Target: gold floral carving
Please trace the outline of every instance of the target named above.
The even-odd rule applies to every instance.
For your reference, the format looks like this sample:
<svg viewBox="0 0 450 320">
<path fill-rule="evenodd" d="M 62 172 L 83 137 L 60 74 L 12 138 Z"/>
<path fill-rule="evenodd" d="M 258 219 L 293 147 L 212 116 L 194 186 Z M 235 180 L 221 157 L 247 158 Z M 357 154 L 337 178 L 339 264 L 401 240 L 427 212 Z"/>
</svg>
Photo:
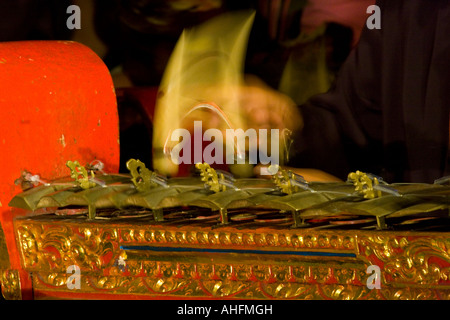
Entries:
<svg viewBox="0 0 450 320">
<path fill-rule="evenodd" d="M 227 229 L 223 232 L 220 228 L 214 231 L 203 231 L 201 228 L 197 229 L 185 229 L 181 230 L 177 229 L 173 230 L 148 227 L 144 229 L 136 229 L 134 225 L 129 228 L 121 228 L 119 233 L 123 244 L 130 243 L 134 244 L 144 242 L 148 244 L 192 245 L 201 246 L 212 246 L 216 245 L 222 247 L 265 247 L 263 248 L 271 247 L 281 249 L 321 249 L 355 251 L 355 242 L 353 237 L 349 235 L 344 235 L 334 234 L 327 232 L 311 234 L 306 234 L 290 230 L 285 232 L 265 231 L 253 231 L 248 230 L 241 232 Z"/>
<path fill-rule="evenodd" d="M 33 283 L 35 290 L 75 292 L 66 287 L 66 268 L 70 265 L 78 265 L 81 270 L 81 288 L 77 293 L 87 293 L 142 296 L 149 297 L 182 297 L 260 299 L 450 299 L 450 237 L 445 234 L 396 233 L 384 231 L 334 231 L 299 229 L 280 230 L 268 229 L 241 230 L 230 227 L 206 228 L 188 226 L 164 228 L 160 225 L 143 225 L 84 221 L 61 223 L 17 219 L 15 225 L 24 268 L 33 274 Z M 244 259 L 238 254 L 229 255 L 225 258 L 209 257 L 201 260 L 200 255 L 147 253 L 143 251 L 127 251 L 126 269 L 120 269 L 116 262 L 122 252 L 121 246 L 150 246 L 204 248 L 216 248 L 291 251 L 308 251 L 354 254 L 354 257 L 345 256 L 329 257 L 280 256 L 276 259 Z M 367 266 L 377 264 L 381 270 L 381 289 L 369 289 L 366 283 L 368 277 Z"/>
<path fill-rule="evenodd" d="M 1 290 L 3 297 L 7 300 L 21 300 L 21 289 L 19 272 L 16 270 L 0 270 L 0 276 Z"/>
<path fill-rule="evenodd" d="M 69 290 L 65 285 L 64 275 L 38 273 L 33 279 L 35 290 L 50 290 L 53 285 L 54 290 L 76 293 L 91 293 L 141 297 L 177 297 L 223 299 L 303 299 L 326 300 L 385 299 L 392 300 L 403 299 L 411 300 L 450 299 L 450 291 L 445 289 L 439 290 L 428 288 L 413 288 L 409 287 L 399 288 L 384 286 L 379 290 L 371 289 L 364 285 L 333 283 L 308 283 L 272 281 L 260 281 L 256 278 L 244 280 L 216 279 L 208 277 L 204 279 L 174 276 L 176 269 L 170 271 L 164 266 L 165 276 L 150 276 L 142 277 L 89 275 L 82 277 L 82 283 L 81 290 Z"/>
<path fill-rule="evenodd" d="M 11 264 L 10 266 L 9 256 L 6 244 L 5 235 L 0 224 L 0 278 L 1 294 L 5 299 L 10 300 L 17 300 L 21 299 L 21 294 L 20 279 L 19 274 L 17 270 L 11 270 Z"/>
<path fill-rule="evenodd" d="M 118 249 L 117 234 L 117 229 L 105 227 L 100 228 L 84 226 L 77 226 L 61 224 L 36 224 L 23 224 L 17 227 L 18 240 L 22 255 L 22 261 L 25 269 L 30 271 L 35 270 L 60 270 L 65 272 L 66 268 L 71 265 L 75 265 L 79 266 L 81 270 L 93 271 L 102 269 L 114 263 L 113 259 L 117 254 Z"/>
<path fill-rule="evenodd" d="M 404 284 L 410 286 L 420 286 L 441 287 L 450 288 L 450 236 L 446 234 L 442 235 L 436 234 L 419 236 L 415 235 L 403 236 L 393 236 L 389 237 L 385 236 L 377 235 L 372 236 L 366 235 L 359 237 L 359 242 L 362 254 L 373 264 L 379 265 L 383 270 L 382 275 L 385 281 L 389 283 Z"/>
</svg>

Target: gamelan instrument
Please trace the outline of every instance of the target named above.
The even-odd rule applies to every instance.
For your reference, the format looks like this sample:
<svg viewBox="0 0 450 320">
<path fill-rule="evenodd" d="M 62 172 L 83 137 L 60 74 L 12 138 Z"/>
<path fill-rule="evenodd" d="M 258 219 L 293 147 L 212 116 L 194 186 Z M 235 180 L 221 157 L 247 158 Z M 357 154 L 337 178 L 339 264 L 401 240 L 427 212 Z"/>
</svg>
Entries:
<svg viewBox="0 0 450 320">
<path fill-rule="evenodd" d="M 197 163 L 197 176 L 182 178 L 168 178 L 151 171 L 140 160 L 130 159 L 127 163 L 130 174 L 109 174 L 103 171 L 100 160 L 84 166 L 75 161 L 66 162 L 71 177 L 48 182 L 35 179 L 31 173 L 24 173 L 18 182 L 30 188 L 12 199 L 9 205 L 34 213 L 14 220 L 23 266 L 32 275 L 35 294 L 65 297 L 74 297 L 87 295 L 152 298 L 188 297 L 192 298 L 301 299 L 449 299 L 449 234 L 450 226 L 448 194 L 450 190 L 446 177 L 432 184 L 408 183 L 388 184 L 379 177 L 357 171 L 349 174 L 347 182 L 310 183 L 294 173 L 281 169 L 269 179 L 235 179 L 229 173 L 215 170 L 205 163 Z M 67 267 L 74 265 L 80 269 L 80 289 L 69 289 Z M 380 274 L 369 272 L 374 265 Z"/>
</svg>

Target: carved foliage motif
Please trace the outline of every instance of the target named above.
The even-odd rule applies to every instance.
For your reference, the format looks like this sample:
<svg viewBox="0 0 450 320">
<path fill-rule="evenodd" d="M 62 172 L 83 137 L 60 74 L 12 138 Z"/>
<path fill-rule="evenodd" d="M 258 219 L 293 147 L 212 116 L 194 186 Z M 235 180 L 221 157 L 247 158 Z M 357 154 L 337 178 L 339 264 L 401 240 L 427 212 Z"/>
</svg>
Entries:
<svg viewBox="0 0 450 320">
<path fill-rule="evenodd" d="M 153 296 L 178 296 L 216 298 L 283 299 L 450 299 L 450 249 L 450 239 L 442 235 L 402 235 L 385 232 L 320 232 L 308 230 L 291 230 L 279 232 L 272 230 L 257 231 L 251 230 L 242 231 L 230 228 L 206 229 L 196 228 L 157 228 L 151 225 L 139 227 L 119 224 L 83 223 L 57 224 L 16 220 L 16 227 L 24 268 L 36 275 L 32 278 L 36 288 L 70 291 L 66 285 L 66 267 L 74 264 L 80 267 L 82 277 L 81 292 Z M 281 250 L 324 250 L 332 252 L 353 252 L 356 258 L 343 257 L 318 259 L 301 258 L 273 263 L 242 262 L 236 257 L 227 262 L 215 261 L 207 262 L 193 258 L 179 261 L 175 258 L 155 261 L 137 253 L 129 254 L 125 270 L 118 269 L 116 262 L 122 251 L 119 245 L 151 245 L 232 248 L 277 248 Z M 366 269 L 369 264 L 377 264 L 381 269 L 381 290 L 370 290 L 366 285 Z"/>
<path fill-rule="evenodd" d="M 8 300 L 21 300 L 20 278 L 19 274 L 17 270 L 0 270 L 0 275 L 1 291 L 4 298 Z"/>
<path fill-rule="evenodd" d="M 328 233 L 312 234 L 306 234 L 291 232 L 282 233 L 270 232 L 251 232 L 247 230 L 245 232 L 231 231 L 213 231 L 191 230 L 187 229 L 179 230 L 154 229 L 150 228 L 137 229 L 130 225 L 130 228 L 121 228 L 120 233 L 120 238 L 123 243 L 143 243 L 179 245 L 201 245 L 227 247 L 263 247 L 305 249 L 326 249 L 333 250 L 354 251 L 355 247 L 355 243 L 354 238 L 348 235 L 340 235 Z"/>
<path fill-rule="evenodd" d="M 432 286 L 443 285 L 450 286 L 450 237 L 437 235 L 420 237 L 418 236 L 397 236 L 389 237 L 377 235 L 378 236 L 361 236 L 359 243 L 363 255 L 373 263 L 382 267 L 385 282 L 394 283 L 401 283 L 411 285 L 427 285 Z"/>
<path fill-rule="evenodd" d="M 39 224 L 21 224 L 17 229 L 18 239 L 22 254 L 22 259 L 25 269 L 30 270 L 60 270 L 65 272 L 67 266 L 74 265 L 79 266 L 81 270 L 94 271 L 107 267 L 114 263 L 113 257 L 117 255 L 118 248 L 117 235 L 117 230 L 114 228 L 101 228 L 82 226 L 79 225 L 75 226 L 59 224 Z"/>
</svg>

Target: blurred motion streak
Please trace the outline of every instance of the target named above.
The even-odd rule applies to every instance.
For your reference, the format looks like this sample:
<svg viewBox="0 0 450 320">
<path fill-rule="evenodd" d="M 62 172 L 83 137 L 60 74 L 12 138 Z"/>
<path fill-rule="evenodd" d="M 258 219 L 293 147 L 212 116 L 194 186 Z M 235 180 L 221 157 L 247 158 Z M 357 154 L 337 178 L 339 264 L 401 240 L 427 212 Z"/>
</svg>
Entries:
<svg viewBox="0 0 450 320">
<path fill-rule="evenodd" d="M 188 115 L 191 120 L 207 120 L 203 122 L 220 130 L 228 128 L 244 128 L 244 120 L 241 114 L 239 102 L 239 88 L 243 83 L 243 70 L 245 54 L 249 35 L 255 15 L 253 11 L 243 11 L 235 13 L 228 13 L 215 18 L 199 26 L 183 31 L 171 56 L 160 85 L 155 110 L 153 144 L 154 169 L 165 175 L 175 175 L 179 172 L 177 165 L 172 162 L 170 156 L 164 153 L 164 149 L 170 148 L 166 143 L 172 131 L 187 125 Z M 211 112 L 211 108 L 195 108 L 200 104 L 218 105 L 220 112 Z"/>
</svg>

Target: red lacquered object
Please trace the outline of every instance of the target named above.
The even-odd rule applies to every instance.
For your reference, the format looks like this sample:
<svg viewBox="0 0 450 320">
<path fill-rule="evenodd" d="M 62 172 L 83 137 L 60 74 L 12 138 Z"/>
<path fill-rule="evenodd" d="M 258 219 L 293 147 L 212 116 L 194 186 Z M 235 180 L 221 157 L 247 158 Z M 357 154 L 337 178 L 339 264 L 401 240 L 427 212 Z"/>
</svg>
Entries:
<svg viewBox="0 0 450 320">
<path fill-rule="evenodd" d="M 113 83 L 109 71 L 100 58 L 89 48 L 79 43 L 64 41 L 25 41 L 0 43 L 0 219 L 9 256 L 9 270 L 16 270 L 20 277 L 21 294 L 23 299 L 31 298 L 31 283 L 27 274 L 21 270 L 18 250 L 15 242 L 12 221 L 15 216 L 24 214 L 7 206 L 14 195 L 22 191 L 15 183 L 23 170 L 28 170 L 46 180 L 71 175 L 65 164 L 68 160 L 78 160 L 82 166 L 98 158 L 105 164 L 104 171 L 118 173 L 119 163 L 119 132 L 117 104 Z M 3 282 L 3 293 L 11 289 L 4 286 L 5 278 Z M 16 276 L 3 273 L 3 278 Z M 8 264 L 3 256 L 0 263 Z"/>
</svg>

